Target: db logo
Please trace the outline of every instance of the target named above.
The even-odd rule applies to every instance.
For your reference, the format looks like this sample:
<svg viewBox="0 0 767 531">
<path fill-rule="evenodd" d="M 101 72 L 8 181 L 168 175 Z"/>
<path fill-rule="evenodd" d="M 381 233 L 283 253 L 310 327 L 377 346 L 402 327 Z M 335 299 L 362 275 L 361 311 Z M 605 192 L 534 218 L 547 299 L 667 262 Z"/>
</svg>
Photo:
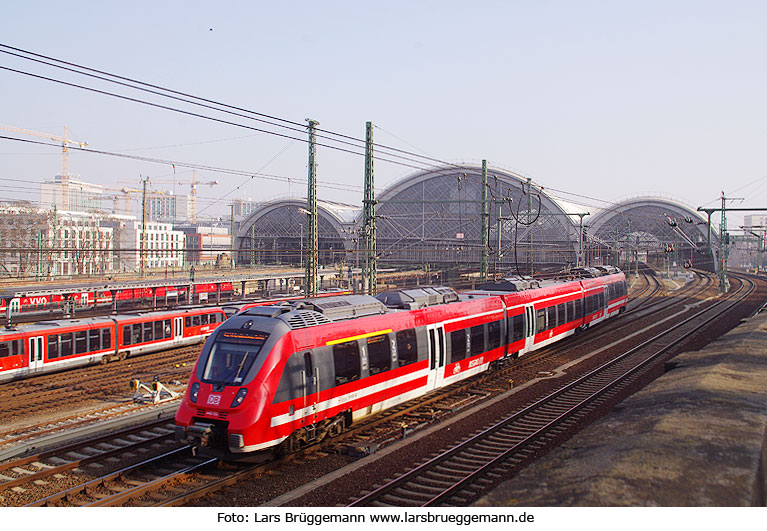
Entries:
<svg viewBox="0 0 767 531">
<path fill-rule="evenodd" d="M 207 403 L 209 405 L 220 405 L 221 395 L 216 395 L 212 394 L 208 396 Z"/>
</svg>

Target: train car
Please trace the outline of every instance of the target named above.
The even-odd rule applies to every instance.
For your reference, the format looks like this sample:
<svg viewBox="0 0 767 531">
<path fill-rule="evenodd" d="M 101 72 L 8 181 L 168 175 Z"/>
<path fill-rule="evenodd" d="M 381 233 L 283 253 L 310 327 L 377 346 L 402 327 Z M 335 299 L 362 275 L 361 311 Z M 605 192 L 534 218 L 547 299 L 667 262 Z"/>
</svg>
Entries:
<svg viewBox="0 0 767 531">
<path fill-rule="evenodd" d="M 207 341 L 193 371 L 186 394 L 176 414 L 177 438 L 199 446 L 203 452 L 227 459 L 261 460 L 339 433 L 358 420 L 473 375 L 497 367 L 525 353 L 543 347 L 618 313 L 607 311 L 606 285 L 626 283 L 622 273 L 595 286 L 585 280 L 535 282 L 516 280 L 461 295 L 444 287 L 389 291 L 374 297 L 356 295 L 309 299 L 289 305 L 252 307 L 230 317 Z"/>
<path fill-rule="evenodd" d="M 0 330 L 0 382 L 13 380 L 50 372 L 60 371 L 91 364 L 105 362 L 195 343 L 202 342 L 226 317 L 222 309 L 215 307 L 210 307 L 82 319 L 43 321 L 25 326 L 7 328 Z"/>
<path fill-rule="evenodd" d="M 97 287 L 79 286 L 71 286 L 70 293 L 42 293 L 32 296 L 21 295 L 15 296 L 14 291 L 21 293 L 32 290 L 32 288 L 17 288 L 4 290 L 9 294 L 8 299 L 0 297 L 0 315 L 5 316 L 9 307 L 13 315 L 51 316 L 86 309 L 102 309 L 109 310 L 116 306 L 118 310 L 135 309 L 151 307 L 155 300 L 164 305 L 176 305 L 183 301 L 197 303 L 229 301 L 235 295 L 232 282 L 223 282 L 218 285 L 214 283 L 198 283 L 193 285 L 192 301 L 188 301 L 188 287 L 183 285 L 160 285 L 153 287 L 140 286 L 117 289 L 104 289 L 103 285 Z"/>
</svg>

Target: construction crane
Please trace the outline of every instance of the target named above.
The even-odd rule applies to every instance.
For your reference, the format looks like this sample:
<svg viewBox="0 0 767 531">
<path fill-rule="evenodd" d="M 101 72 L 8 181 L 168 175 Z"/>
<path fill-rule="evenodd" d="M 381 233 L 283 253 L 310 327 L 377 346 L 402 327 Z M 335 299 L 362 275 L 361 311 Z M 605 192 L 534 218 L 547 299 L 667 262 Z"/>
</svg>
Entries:
<svg viewBox="0 0 767 531">
<path fill-rule="evenodd" d="M 88 145 L 87 142 L 72 140 L 67 137 L 67 129 L 65 125 L 64 130 L 64 137 L 61 137 L 45 133 L 24 129 L 12 126 L 0 125 L 0 129 L 2 129 L 18 133 L 49 139 L 57 142 L 61 142 L 63 151 L 62 156 L 62 180 L 68 180 L 69 176 L 68 161 L 68 145 L 76 145 L 82 148 Z"/>
<path fill-rule="evenodd" d="M 152 181 L 156 183 L 160 182 L 168 184 L 172 183 L 175 184 L 190 184 L 191 189 L 189 197 L 189 209 L 190 213 L 189 220 L 194 225 L 197 221 L 197 185 L 207 185 L 212 187 L 219 184 L 219 180 L 206 181 L 204 182 L 197 179 L 196 171 L 194 169 L 191 181 L 181 181 L 177 180 L 169 181 Z"/>
</svg>

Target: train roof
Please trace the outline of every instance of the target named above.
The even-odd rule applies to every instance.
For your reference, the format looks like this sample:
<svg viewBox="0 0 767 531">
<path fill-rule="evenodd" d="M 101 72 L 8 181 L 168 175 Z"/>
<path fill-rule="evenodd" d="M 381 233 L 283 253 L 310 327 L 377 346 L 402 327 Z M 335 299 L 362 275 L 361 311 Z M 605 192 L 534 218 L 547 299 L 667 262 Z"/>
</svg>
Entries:
<svg viewBox="0 0 767 531">
<path fill-rule="evenodd" d="M 34 323 L 0 328 L 0 339 L 4 336 L 20 333 L 48 330 L 55 328 L 65 328 L 87 326 L 97 326 L 105 324 L 111 324 L 113 321 L 111 317 L 91 317 L 79 319 L 70 319 L 39 321 Z"/>
<path fill-rule="evenodd" d="M 286 323 L 293 329 L 302 328 L 360 317 L 384 314 L 389 311 L 383 303 L 374 297 L 366 295 L 346 295 L 340 296 L 304 299 L 292 303 L 284 302 L 280 305 L 258 306 L 247 309 L 236 315 L 240 317 L 267 317 L 279 319 Z"/>
<path fill-rule="evenodd" d="M 442 286 L 424 286 L 424 287 L 385 291 L 374 297 L 389 308 L 396 309 L 416 309 L 439 304 L 443 304 L 460 300 L 458 293 L 451 288 Z"/>
</svg>

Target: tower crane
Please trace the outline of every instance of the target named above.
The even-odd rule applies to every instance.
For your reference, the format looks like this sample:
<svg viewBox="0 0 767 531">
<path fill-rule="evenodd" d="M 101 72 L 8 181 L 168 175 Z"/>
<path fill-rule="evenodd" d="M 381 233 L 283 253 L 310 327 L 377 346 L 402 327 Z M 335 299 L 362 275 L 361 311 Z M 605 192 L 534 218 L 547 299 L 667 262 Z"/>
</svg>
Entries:
<svg viewBox="0 0 767 531">
<path fill-rule="evenodd" d="M 67 129 L 65 125 L 64 130 L 64 136 L 62 137 L 40 132 L 20 128 L 6 125 L 0 125 L 0 129 L 2 129 L 26 135 L 50 139 L 57 142 L 61 142 L 62 146 L 62 180 L 68 180 L 69 176 L 68 163 L 68 145 L 76 145 L 82 148 L 88 145 L 87 142 L 72 140 L 67 137 Z"/>
<path fill-rule="evenodd" d="M 193 172 L 192 179 L 189 181 L 181 181 L 177 180 L 171 181 L 152 181 L 154 182 L 158 182 L 178 184 L 189 184 L 191 189 L 189 199 L 189 209 L 190 213 L 189 220 L 194 225 L 197 221 L 197 185 L 207 185 L 212 187 L 219 184 L 219 180 L 203 181 L 198 180 L 195 169 Z"/>
</svg>

